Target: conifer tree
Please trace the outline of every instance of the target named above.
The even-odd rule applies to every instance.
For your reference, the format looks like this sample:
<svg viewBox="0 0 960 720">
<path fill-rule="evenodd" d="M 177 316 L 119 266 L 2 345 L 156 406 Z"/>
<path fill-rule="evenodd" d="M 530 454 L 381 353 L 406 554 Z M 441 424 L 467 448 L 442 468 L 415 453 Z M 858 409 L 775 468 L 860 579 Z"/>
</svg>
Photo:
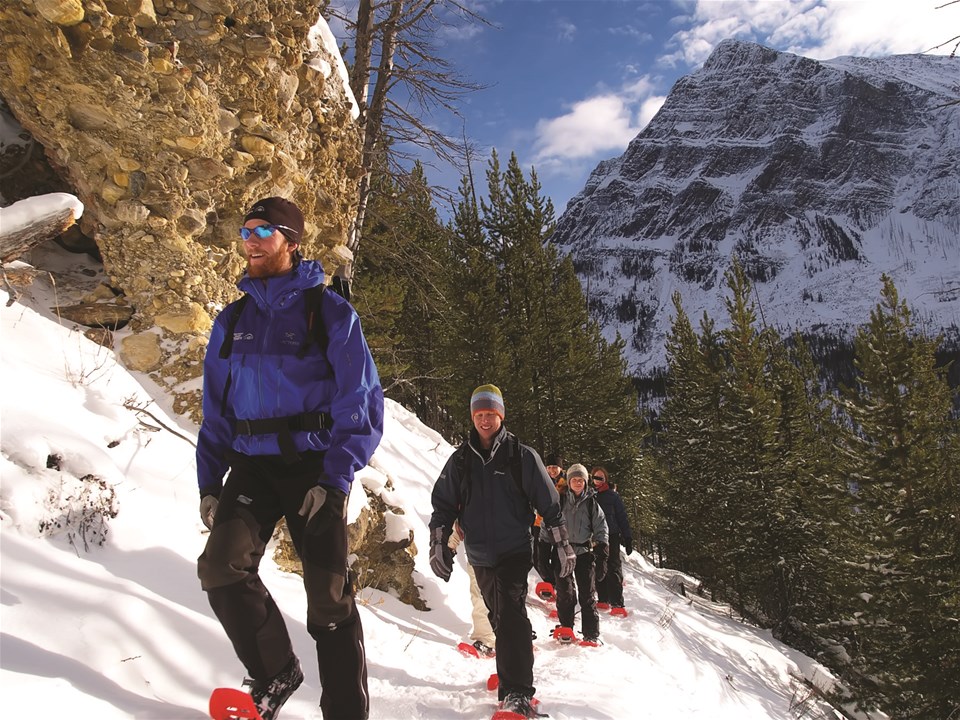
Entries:
<svg viewBox="0 0 960 720">
<path fill-rule="evenodd" d="M 442 361 L 436 339 L 448 310 L 448 296 L 443 292 L 446 269 L 450 264 L 446 257 L 448 245 L 447 231 L 438 219 L 422 166 L 417 163 L 401 186 L 396 184 L 383 173 L 375 179 L 370 225 L 365 230 L 366 243 L 361 258 L 361 282 L 355 285 L 353 300 L 363 319 L 365 331 L 387 395 L 411 408 L 421 419 L 435 427 L 442 421 Z"/>
<path fill-rule="evenodd" d="M 882 300 L 871 314 L 870 323 L 859 330 L 855 343 L 858 376 L 855 388 L 845 394 L 844 407 L 853 425 L 847 450 L 856 486 L 852 530 L 860 539 L 861 553 L 850 561 L 857 570 L 856 611 L 847 621 L 856 624 L 851 646 L 861 704 L 876 705 L 897 718 L 946 718 L 960 715 L 960 507 L 957 471 L 957 423 L 950 420 L 951 394 L 942 372 L 935 365 L 936 340 L 926 339 L 916 331 L 908 305 L 900 300 L 892 279 L 883 276 Z"/>
<path fill-rule="evenodd" d="M 569 258 L 560 258 L 548 239 L 554 228 L 553 204 L 543 196 L 535 172 L 525 177 L 514 154 L 503 171 L 494 152 L 487 170 L 487 199 L 479 204 L 466 178 L 452 225 L 457 249 L 453 282 L 459 288 L 457 316 L 449 351 L 451 384 L 460 383 L 465 403 L 472 388 L 481 382 L 494 382 L 502 388 L 508 405 L 508 427 L 541 453 L 560 450 L 571 462 L 604 463 L 624 484 L 632 481 L 642 432 L 633 391 L 622 354 L 623 342 L 607 343 L 587 313 L 582 291 Z"/>
<path fill-rule="evenodd" d="M 776 605 L 770 608 L 776 636 L 816 656 L 839 645 L 839 639 L 831 629 L 832 621 L 839 617 L 839 607 L 834 596 L 846 571 L 842 560 L 849 554 L 838 529 L 847 519 L 846 487 L 840 474 L 836 446 L 839 430 L 832 418 L 829 404 L 809 349 L 798 334 L 794 337 L 791 349 L 777 345 L 773 351 L 774 376 L 779 390 L 780 411 L 776 462 L 782 519 L 778 544 L 784 560 L 775 567 Z"/>
<path fill-rule="evenodd" d="M 717 476 L 720 467 L 711 440 L 719 431 L 720 382 L 719 343 L 712 320 L 705 314 L 702 319 L 698 336 L 682 306 L 680 294 L 675 292 L 673 300 L 675 314 L 667 340 L 668 375 L 667 396 L 660 417 L 662 428 L 658 449 L 662 504 L 659 509 L 662 525 L 660 535 L 668 564 L 695 575 L 708 585 L 715 587 L 718 579 L 716 544 L 723 539 L 724 527 L 718 523 Z"/>
<path fill-rule="evenodd" d="M 497 285 L 498 271 L 481 221 L 480 208 L 472 182 L 465 176 L 460 185 L 460 201 L 455 209 L 451 228 L 450 265 L 446 291 L 451 300 L 451 309 L 443 337 L 447 403 L 456 431 L 450 438 L 463 436 L 470 428 L 468 407 L 471 391 L 479 385 L 496 381 L 501 375 L 503 332 L 501 327 Z"/>
</svg>

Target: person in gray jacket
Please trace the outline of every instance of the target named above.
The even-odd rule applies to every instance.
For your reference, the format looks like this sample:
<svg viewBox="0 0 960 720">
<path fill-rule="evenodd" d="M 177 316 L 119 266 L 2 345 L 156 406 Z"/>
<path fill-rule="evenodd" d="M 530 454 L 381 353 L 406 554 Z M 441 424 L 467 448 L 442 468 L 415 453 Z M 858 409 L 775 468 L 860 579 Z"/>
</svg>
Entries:
<svg viewBox="0 0 960 720">
<path fill-rule="evenodd" d="M 595 581 L 605 575 L 608 550 L 608 529 L 604 514 L 597 500 L 595 490 L 587 486 L 588 470 L 581 464 L 574 464 L 567 471 L 567 492 L 561 496 L 561 508 L 570 541 L 577 555 L 574 572 L 564 577 L 558 577 L 555 589 L 557 600 L 557 609 L 560 626 L 572 629 L 575 616 L 575 606 L 579 602 L 581 614 L 581 629 L 583 641 L 599 645 L 599 617 L 596 605 L 596 594 Z"/>
<path fill-rule="evenodd" d="M 461 445 L 448 460 L 433 488 L 430 527 L 430 562 L 433 573 L 448 582 L 453 568 L 453 553 L 447 544 L 455 520 L 462 527 L 467 560 L 473 568 L 496 636 L 496 660 L 501 708 L 526 717 L 537 717 L 534 705 L 532 628 L 526 610 L 527 582 L 532 563 L 532 533 L 533 509 L 545 519 L 541 537 L 549 537 L 558 550 L 560 577 L 572 573 L 577 557 L 569 541 L 560 510 L 559 496 L 537 452 L 522 443 L 502 425 L 505 409 L 500 389 L 493 385 L 482 385 L 473 392 L 470 405 L 473 427 L 468 441 Z"/>
</svg>

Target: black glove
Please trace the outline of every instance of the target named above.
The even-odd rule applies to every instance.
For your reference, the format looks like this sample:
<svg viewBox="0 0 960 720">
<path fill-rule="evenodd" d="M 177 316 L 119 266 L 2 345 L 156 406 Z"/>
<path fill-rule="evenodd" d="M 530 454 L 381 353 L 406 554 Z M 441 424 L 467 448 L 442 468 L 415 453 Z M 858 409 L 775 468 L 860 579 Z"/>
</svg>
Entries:
<svg viewBox="0 0 960 720">
<path fill-rule="evenodd" d="M 629 556 L 633 551 L 633 545 L 632 538 L 627 538 L 624 542 L 624 549 L 625 553 Z"/>
<path fill-rule="evenodd" d="M 430 567 L 434 574 L 445 581 L 449 581 L 453 568 L 454 552 L 449 548 L 447 544 L 449 537 L 449 530 L 443 527 L 438 527 L 433 530 L 431 535 L 430 550 Z"/>
<path fill-rule="evenodd" d="M 315 485 L 306 493 L 298 514 L 306 518 L 308 524 L 325 505 L 334 513 L 342 517 L 346 517 L 347 507 L 347 497 L 344 492 L 336 488 L 319 485 Z"/>
<path fill-rule="evenodd" d="M 609 545 L 600 543 L 594 548 L 595 566 L 595 578 L 597 582 L 602 582 L 606 576 L 607 572 L 609 552 Z"/>
</svg>

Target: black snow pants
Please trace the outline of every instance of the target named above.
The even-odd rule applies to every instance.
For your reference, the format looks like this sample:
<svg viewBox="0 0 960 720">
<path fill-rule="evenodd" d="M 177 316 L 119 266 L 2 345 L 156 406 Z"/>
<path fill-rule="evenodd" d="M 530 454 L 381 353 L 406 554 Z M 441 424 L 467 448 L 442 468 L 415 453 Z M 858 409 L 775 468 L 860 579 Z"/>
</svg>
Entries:
<svg viewBox="0 0 960 720">
<path fill-rule="evenodd" d="M 620 534 L 611 533 L 609 537 L 609 555 L 607 563 L 607 572 L 603 581 L 597 583 L 597 589 L 598 601 L 607 603 L 613 607 L 623 607 L 624 603 L 623 588 L 624 579 L 622 565 Z"/>
<path fill-rule="evenodd" d="M 294 545 L 303 565 L 303 580 L 307 596 L 307 630 L 316 642 L 321 688 L 320 706 L 325 720 L 364 720 L 370 713 L 363 631 L 352 593 L 347 562 L 346 496 L 336 492 L 328 493 L 327 500 L 308 525 L 299 512 L 306 492 L 315 485 L 323 470 L 323 453 L 301 453 L 301 460 L 288 466 L 281 456 L 249 456 L 231 452 L 231 471 L 221 492 L 214 525 L 198 563 L 198 575 L 213 610 L 225 630 L 248 674 L 256 680 L 267 680 L 280 672 L 294 655 L 284 618 L 258 573 L 259 564 L 279 520 L 284 516 Z"/>
<path fill-rule="evenodd" d="M 573 628 L 576 606 L 578 602 L 581 610 L 581 632 L 583 637 L 593 639 L 599 637 L 599 618 L 596 606 L 594 556 L 592 552 L 586 552 L 578 555 L 574 571 L 571 575 L 557 579 L 556 587 L 558 620 L 562 626 Z"/>
<path fill-rule="evenodd" d="M 513 555 L 502 560 L 494 567 L 473 567 L 496 637 L 496 665 L 499 678 L 498 696 L 501 701 L 513 691 L 532 697 L 535 691 L 533 684 L 533 659 L 532 627 L 526 611 L 527 581 L 532 564 L 531 555 Z"/>
</svg>

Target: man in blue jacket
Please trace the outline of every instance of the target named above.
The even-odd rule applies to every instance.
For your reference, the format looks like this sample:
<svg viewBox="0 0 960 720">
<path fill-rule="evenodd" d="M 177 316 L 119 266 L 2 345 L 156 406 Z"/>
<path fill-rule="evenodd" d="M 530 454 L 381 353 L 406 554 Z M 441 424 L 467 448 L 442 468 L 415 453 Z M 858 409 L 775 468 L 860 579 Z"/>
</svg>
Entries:
<svg viewBox="0 0 960 720">
<path fill-rule="evenodd" d="M 527 578 L 532 565 L 532 524 L 534 508 L 544 518 L 541 541 L 548 540 L 557 548 L 561 578 L 572 573 L 577 557 L 569 541 L 560 508 L 559 495 L 536 451 L 522 444 L 502 425 L 505 409 L 501 391 L 495 385 L 482 385 L 473 392 L 470 405 L 473 426 L 468 441 L 459 447 L 447 462 L 432 491 L 431 541 L 431 570 L 439 577 L 448 582 L 453 568 L 453 554 L 447 543 L 455 519 L 463 530 L 467 560 L 473 568 L 496 636 L 496 660 L 501 707 L 525 717 L 537 717 L 533 702 L 533 648 L 530 622 L 526 612 Z"/>
<path fill-rule="evenodd" d="M 325 277 L 319 262 L 303 260 L 298 252 L 305 224 L 301 210 L 291 201 L 273 196 L 257 202 L 247 214 L 240 232 L 248 267 L 238 286 L 248 295 L 225 308 L 215 320 L 204 363 L 203 420 L 198 437 L 197 458 L 201 518 L 211 532 L 197 566 L 201 584 L 249 676 L 246 682 L 264 720 L 271 720 L 304 679 L 281 613 L 257 572 L 261 558 L 279 520 L 284 517 L 301 561 L 307 600 L 307 628 L 316 643 L 322 689 L 320 704 L 324 718 L 342 720 L 368 718 L 369 705 L 363 632 L 352 593 L 347 560 L 346 506 L 355 471 L 365 466 L 382 437 L 384 402 L 378 375 L 354 309 L 334 291 L 319 292 Z"/>
</svg>

